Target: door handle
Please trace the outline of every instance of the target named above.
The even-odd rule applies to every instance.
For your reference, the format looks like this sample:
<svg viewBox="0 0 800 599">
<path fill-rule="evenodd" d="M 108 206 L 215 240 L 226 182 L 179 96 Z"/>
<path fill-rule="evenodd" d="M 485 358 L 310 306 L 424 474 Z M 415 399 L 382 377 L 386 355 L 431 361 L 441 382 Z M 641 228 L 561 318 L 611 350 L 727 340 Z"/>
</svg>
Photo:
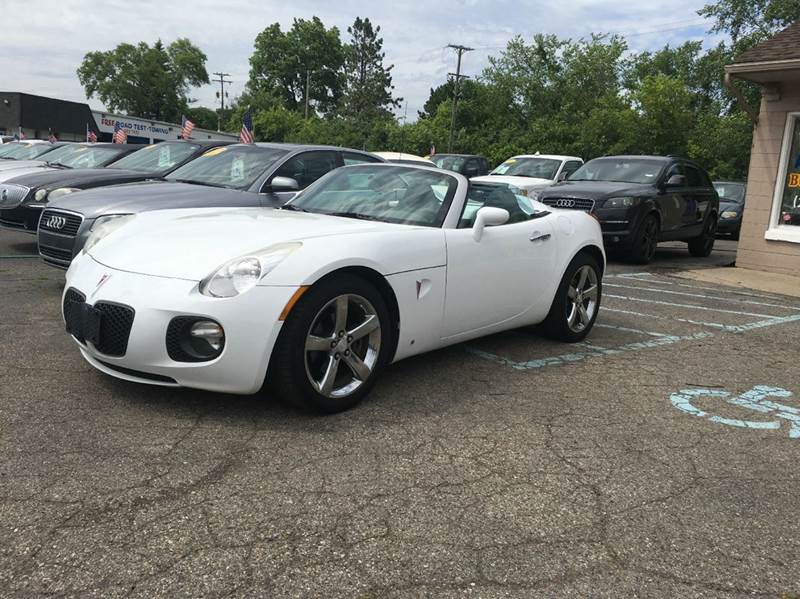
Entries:
<svg viewBox="0 0 800 599">
<path fill-rule="evenodd" d="M 541 234 L 537 231 L 536 231 L 531 235 L 530 240 L 532 242 L 541 241 L 545 241 L 549 239 L 551 236 L 551 234 Z"/>
</svg>

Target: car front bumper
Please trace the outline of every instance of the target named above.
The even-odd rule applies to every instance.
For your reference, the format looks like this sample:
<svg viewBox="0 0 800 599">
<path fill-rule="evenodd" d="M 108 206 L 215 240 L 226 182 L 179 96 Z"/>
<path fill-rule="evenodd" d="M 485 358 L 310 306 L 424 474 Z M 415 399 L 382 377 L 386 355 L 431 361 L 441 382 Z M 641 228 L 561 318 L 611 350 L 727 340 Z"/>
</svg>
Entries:
<svg viewBox="0 0 800 599">
<path fill-rule="evenodd" d="M 732 219 L 719 218 L 717 226 L 717 234 L 734 234 L 739 231 L 741 227 L 742 219 L 740 218 L 730 218 Z"/>
<path fill-rule="evenodd" d="M 149 276 L 111 269 L 97 262 L 89 256 L 80 256 L 67 271 L 64 296 L 70 288 L 84 295 L 86 304 L 94 305 L 100 302 L 114 303 L 132 308 L 134 315 L 124 355 L 117 357 L 103 354 L 89 341 L 81 342 L 73 337 L 85 359 L 98 370 L 121 379 L 148 384 L 189 387 L 214 391 L 241 394 L 256 393 L 263 384 L 271 352 L 281 328 L 280 314 L 298 288 L 258 286 L 234 298 L 210 298 L 199 293 L 196 281 Z M 180 362 L 169 358 L 166 336 L 169 322 L 177 316 L 198 316 L 212 319 L 222 326 L 225 332 L 225 342 L 223 352 L 213 360 L 201 362 Z"/>
<path fill-rule="evenodd" d="M 22 205 L 15 208 L 0 210 L 0 228 L 22 231 L 31 234 L 36 234 L 39 219 L 42 213 L 42 206 L 35 206 Z"/>
</svg>

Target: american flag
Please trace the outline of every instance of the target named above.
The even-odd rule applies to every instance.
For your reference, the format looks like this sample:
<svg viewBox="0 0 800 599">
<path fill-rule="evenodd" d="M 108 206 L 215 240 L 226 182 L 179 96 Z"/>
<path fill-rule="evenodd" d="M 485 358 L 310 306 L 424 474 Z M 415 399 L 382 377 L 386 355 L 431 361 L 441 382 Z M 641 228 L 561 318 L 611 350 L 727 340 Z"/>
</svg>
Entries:
<svg viewBox="0 0 800 599">
<path fill-rule="evenodd" d="M 96 143 L 97 141 L 97 135 L 95 131 L 89 127 L 88 123 L 87 122 L 86 129 L 86 141 L 89 143 Z"/>
<path fill-rule="evenodd" d="M 243 115 L 242 128 L 240 134 L 240 142 L 243 143 L 250 144 L 254 143 L 252 115 L 249 108 Z"/>
<path fill-rule="evenodd" d="M 48 140 L 51 144 L 56 142 L 58 139 L 56 135 L 51 131 L 49 133 Z"/>
<path fill-rule="evenodd" d="M 114 132 L 112 138 L 113 143 L 117 143 L 122 144 L 127 143 L 127 134 L 122 125 L 119 121 L 117 121 L 114 128 Z"/>
<path fill-rule="evenodd" d="M 181 138 L 185 140 L 190 138 L 194 128 L 195 128 L 195 124 L 184 116 L 182 116 L 181 131 Z"/>
<path fill-rule="evenodd" d="M 435 144 L 432 143 L 431 146 L 430 150 L 429 155 L 432 156 L 436 154 L 436 151 Z"/>
</svg>

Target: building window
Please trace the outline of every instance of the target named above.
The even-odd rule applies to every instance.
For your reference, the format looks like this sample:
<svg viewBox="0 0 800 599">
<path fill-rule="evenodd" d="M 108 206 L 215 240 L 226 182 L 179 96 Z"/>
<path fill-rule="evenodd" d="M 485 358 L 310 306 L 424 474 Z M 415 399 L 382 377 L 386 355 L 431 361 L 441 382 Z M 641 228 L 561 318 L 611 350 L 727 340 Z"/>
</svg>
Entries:
<svg viewBox="0 0 800 599">
<path fill-rule="evenodd" d="M 765 237 L 769 239 L 800 242 L 800 113 L 791 113 L 787 116 L 787 120 L 779 166 L 778 179 L 776 183 L 772 214 L 770 225 Z"/>
</svg>

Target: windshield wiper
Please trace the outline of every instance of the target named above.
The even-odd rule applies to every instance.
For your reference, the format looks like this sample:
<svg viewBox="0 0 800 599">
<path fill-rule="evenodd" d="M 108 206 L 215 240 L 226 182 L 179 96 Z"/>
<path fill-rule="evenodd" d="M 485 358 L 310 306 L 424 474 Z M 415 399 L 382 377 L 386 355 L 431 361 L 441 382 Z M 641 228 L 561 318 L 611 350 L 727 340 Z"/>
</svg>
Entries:
<svg viewBox="0 0 800 599">
<path fill-rule="evenodd" d="M 67 169 L 72 169 L 73 167 L 57 162 L 53 162 L 45 161 L 45 165 L 52 168 Z"/>
<path fill-rule="evenodd" d="M 278 208 L 282 210 L 296 211 L 301 212 L 310 213 L 311 211 L 305 208 L 302 208 L 291 204 L 287 204 L 280 207 Z"/>
<path fill-rule="evenodd" d="M 358 219 L 363 220 L 375 221 L 379 221 L 380 219 L 376 217 L 360 213 L 343 211 L 345 212 L 337 212 L 327 213 L 328 215 L 341 217 Z"/>
<path fill-rule="evenodd" d="M 178 182 L 182 183 L 198 185 L 220 188 L 231 189 L 231 188 L 225 185 L 221 184 L 202 181 L 187 179 L 167 179 L 170 181 Z"/>
</svg>

